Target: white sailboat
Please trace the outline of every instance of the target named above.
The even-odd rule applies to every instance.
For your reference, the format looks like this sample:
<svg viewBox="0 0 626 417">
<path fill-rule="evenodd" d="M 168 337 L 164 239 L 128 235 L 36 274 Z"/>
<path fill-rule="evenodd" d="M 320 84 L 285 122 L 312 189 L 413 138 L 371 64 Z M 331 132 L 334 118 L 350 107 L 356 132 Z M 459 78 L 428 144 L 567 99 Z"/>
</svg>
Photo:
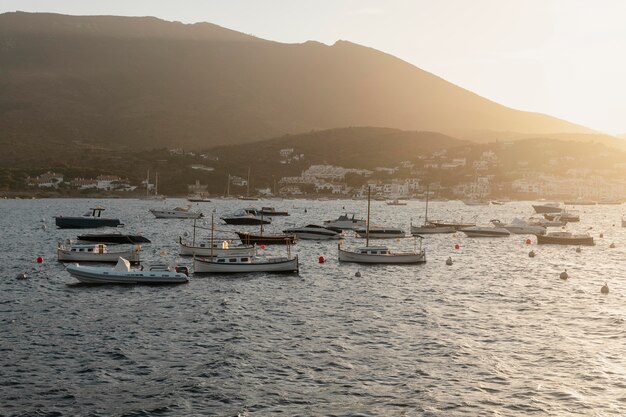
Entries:
<svg viewBox="0 0 626 417">
<path fill-rule="evenodd" d="M 158 172 L 155 173 L 154 195 L 150 193 L 149 181 L 150 175 L 150 170 L 147 170 L 146 187 L 146 194 L 144 197 L 140 197 L 140 199 L 145 200 L 165 200 L 165 196 L 161 195 L 158 194 Z"/>
<path fill-rule="evenodd" d="M 391 252 L 387 246 L 369 246 L 369 235 L 371 191 L 368 187 L 368 206 L 366 236 L 366 246 L 359 248 L 355 251 L 349 251 L 342 249 L 341 241 L 338 245 L 338 260 L 341 262 L 346 262 L 370 264 L 416 264 L 426 262 L 425 251 L 421 246 L 421 237 L 420 240 L 420 248 L 411 252 Z"/>
</svg>

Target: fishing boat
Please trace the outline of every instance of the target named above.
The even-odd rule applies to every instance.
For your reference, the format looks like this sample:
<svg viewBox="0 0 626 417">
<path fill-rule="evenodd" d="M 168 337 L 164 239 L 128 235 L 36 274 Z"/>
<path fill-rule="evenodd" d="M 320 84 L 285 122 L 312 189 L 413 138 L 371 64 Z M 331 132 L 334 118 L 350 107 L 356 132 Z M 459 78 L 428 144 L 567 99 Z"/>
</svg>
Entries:
<svg viewBox="0 0 626 417">
<path fill-rule="evenodd" d="M 288 234 L 284 233 L 280 234 L 269 234 L 264 232 L 263 224 L 260 225 L 260 230 L 258 234 L 247 232 L 236 232 L 240 239 L 242 244 L 251 245 L 257 244 L 260 245 L 274 245 L 278 244 L 281 245 L 288 244 L 286 245 L 294 244 L 296 240 L 296 234 Z M 263 216 L 260 217 L 263 219 Z"/>
<path fill-rule="evenodd" d="M 131 269 L 129 261 L 120 257 L 115 267 L 97 267 L 85 266 L 77 264 L 71 264 L 66 267 L 68 273 L 82 283 L 95 284 L 176 284 L 188 282 L 188 271 L 186 267 L 177 267 L 173 268 L 163 263 L 154 264 L 139 270 L 135 269 Z"/>
<path fill-rule="evenodd" d="M 57 256 L 59 262 L 91 262 L 116 263 L 120 257 L 127 259 L 130 263 L 140 263 L 140 258 L 139 253 L 142 248 L 138 245 L 134 248 L 124 250 L 110 251 L 106 244 L 80 244 L 68 241 L 65 244 L 57 243 Z"/>
<path fill-rule="evenodd" d="M 158 210 L 154 209 L 149 210 L 156 218 L 161 219 L 197 219 L 203 217 L 203 213 L 199 212 L 190 211 L 191 205 L 186 207 L 177 207 L 173 209 Z"/>
<path fill-rule="evenodd" d="M 365 220 L 357 218 L 355 213 L 347 213 L 340 215 L 337 219 L 324 221 L 324 226 L 330 229 L 339 231 L 344 230 L 353 230 L 357 228 L 363 228 L 367 226 Z"/>
<path fill-rule="evenodd" d="M 222 216 L 221 218 L 226 224 L 235 225 L 253 225 L 270 224 L 272 220 L 263 218 L 258 213 L 256 209 L 252 209 L 240 209 L 229 215 Z"/>
<path fill-rule="evenodd" d="M 279 211 L 277 210 L 273 207 L 262 207 L 260 211 L 260 213 L 264 216 L 271 216 L 269 217 L 276 216 L 289 216 L 289 213 L 286 211 Z"/>
<path fill-rule="evenodd" d="M 411 221 L 410 230 L 412 235 L 433 234 L 453 233 L 457 230 L 454 226 L 446 225 L 438 226 L 434 223 L 428 220 L 429 193 L 429 186 L 427 186 L 426 194 L 425 215 L 424 220 L 424 224 L 420 226 L 414 226 Z"/>
<path fill-rule="evenodd" d="M 282 273 L 299 272 L 298 256 L 276 257 L 244 256 L 231 256 L 221 255 L 213 257 L 194 257 L 193 266 L 194 264 L 194 273 L 254 273 L 261 272 Z"/>
<path fill-rule="evenodd" d="M 508 237 L 511 233 L 506 229 L 502 227 L 476 226 L 464 228 L 459 231 L 463 232 L 467 237 Z"/>
<path fill-rule="evenodd" d="M 100 243 L 121 244 L 129 244 L 152 243 L 149 239 L 139 235 L 132 235 L 116 233 L 105 233 L 103 234 L 86 234 L 78 235 L 77 239 L 81 241 Z"/>
<path fill-rule="evenodd" d="M 252 245 L 245 245 L 231 246 L 231 243 L 227 239 L 212 243 L 210 241 L 194 243 L 195 242 L 185 242 L 182 237 L 179 237 L 179 255 L 184 256 L 223 256 L 239 255 L 246 256 L 253 256 L 257 249 Z"/>
<path fill-rule="evenodd" d="M 425 250 L 421 248 L 421 236 L 420 239 L 420 248 L 411 252 L 391 252 L 387 246 L 369 246 L 369 227 L 371 194 L 371 190 L 368 186 L 368 209 L 366 227 L 366 246 L 359 248 L 355 251 L 349 251 L 342 249 L 342 245 L 339 241 L 338 248 L 338 261 L 345 262 L 369 264 L 417 264 L 426 262 Z"/>
<path fill-rule="evenodd" d="M 491 220 L 491 222 L 494 226 L 506 229 L 513 234 L 546 234 L 546 227 L 544 226 L 531 224 L 522 219 L 516 218 L 509 223 L 504 223 L 499 220 Z"/>
<path fill-rule="evenodd" d="M 355 233 L 362 238 L 366 238 L 369 233 L 369 239 L 387 239 L 402 238 L 406 237 L 405 233 L 402 229 L 398 228 L 382 226 L 374 226 L 369 227 L 369 231 L 367 228 L 363 229 L 355 229 Z"/>
<path fill-rule="evenodd" d="M 595 244 L 592 236 L 587 233 L 583 234 L 573 234 L 569 232 L 562 231 L 558 232 L 551 232 L 544 235 L 537 235 L 537 244 L 548 244 L 571 245 L 580 245 L 591 246 Z"/>
<path fill-rule="evenodd" d="M 341 232 L 319 225 L 310 224 L 305 226 L 292 228 L 283 230 L 284 233 L 294 234 L 298 239 L 307 240 L 324 240 L 341 239 Z"/>
<path fill-rule="evenodd" d="M 65 229 L 85 229 L 89 228 L 112 227 L 123 226 L 119 219 L 101 217 L 101 213 L 105 210 L 102 206 L 98 206 L 91 208 L 83 216 L 77 217 L 69 217 L 59 216 L 55 217 L 55 223 L 58 228 Z"/>
</svg>

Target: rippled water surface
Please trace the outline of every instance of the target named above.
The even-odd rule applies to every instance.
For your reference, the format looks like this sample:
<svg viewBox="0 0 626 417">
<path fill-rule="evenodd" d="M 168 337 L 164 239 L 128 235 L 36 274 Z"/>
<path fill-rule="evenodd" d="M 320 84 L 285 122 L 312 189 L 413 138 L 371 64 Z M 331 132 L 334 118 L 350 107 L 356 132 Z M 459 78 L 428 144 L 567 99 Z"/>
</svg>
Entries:
<svg viewBox="0 0 626 417">
<path fill-rule="evenodd" d="M 577 253 L 574 247 L 545 246 L 525 245 L 526 237 L 472 239 L 459 235 L 428 236 L 424 240 L 428 263 L 416 266 L 360 266 L 337 263 L 336 242 L 298 242 L 292 249 L 302 261 L 299 275 L 192 276 L 188 284 L 170 287 L 130 286 L 79 286 L 56 261 L 55 243 L 77 235 L 76 231 L 55 229 L 53 215 L 79 215 L 95 204 L 105 204 L 108 217 L 119 217 L 125 224 L 124 233 L 141 233 L 154 242 L 143 247 L 142 260 L 156 260 L 164 250 L 167 258 L 191 266 L 191 260 L 177 257 L 177 236 L 191 230 L 191 221 L 154 219 L 148 210 L 164 203 L 134 200 L 0 200 L 2 275 L 0 298 L 0 415 L 337 415 L 466 415 L 566 415 L 609 416 L 626 414 L 626 342 L 624 335 L 626 308 L 626 228 L 619 227 L 623 206 L 581 206 L 581 222 L 571 230 L 589 230 L 598 243 Z M 344 210 L 366 213 L 365 201 L 217 201 L 198 205 L 207 216 L 214 210 L 217 216 L 246 205 L 269 205 L 290 211 L 291 217 L 273 219 L 272 230 L 335 218 Z M 429 207 L 432 218 L 475 220 L 485 225 L 490 219 L 508 220 L 533 213 L 529 202 L 517 202 L 500 206 L 468 207 L 459 202 L 433 203 Z M 412 201 L 406 206 L 391 206 L 372 201 L 372 222 L 409 228 L 409 221 L 420 223 L 425 203 Z M 412 248 L 413 238 L 386 242 L 394 248 Z M 347 248 L 364 244 L 362 240 L 345 239 Z M 170 208 L 187 202 L 171 199 L 164 204 Z M 607 281 L 611 294 L 600 295 L 600 287 Z M 570 274 L 568 281 L 558 279 L 564 268 Z M 19 272 L 29 272 L 28 280 L 16 280 Z M 284 254 L 285 248 L 274 247 L 265 251 Z M 38 254 L 46 259 L 41 266 L 34 263 Z M 444 263 L 449 255 L 455 261 L 451 267 Z M 327 257 L 327 263 L 317 263 L 320 255 Z M 530 248 L 538 255 L 528 258 Z M 235 230 L 221 224 L 220 230 Z"/>
</svg>

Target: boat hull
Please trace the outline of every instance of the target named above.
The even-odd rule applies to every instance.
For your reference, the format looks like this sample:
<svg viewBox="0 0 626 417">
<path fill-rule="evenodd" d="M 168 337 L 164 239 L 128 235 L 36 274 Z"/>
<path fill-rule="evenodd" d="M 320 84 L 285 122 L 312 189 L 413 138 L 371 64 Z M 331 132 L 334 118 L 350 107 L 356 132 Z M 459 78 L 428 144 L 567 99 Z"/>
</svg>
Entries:
<svg viewBox="0 0 626 417">
<path fill-rule="evenodd" d="M 57 249 L 58 262 L 89 262 L 112 263 L 117 263 L 119 257 L 126 258 L 131 264 L 138 264 L 140 261 L 140 256 L 138 251 L 132 250 L 121 252 L 93 253 L 95 252 L 75 252 L 62 249 Z"/>
<path fill-rule="evenodd" d="M 244 217 L 240 218 L 222 218 L 222 219 L 226 224 L 233 225 L 254 225 L 269 224 L 272 222 L 271 221 L 263 219 L 257 218 L 249 218 Z"/>
<path fill-rule="evenodd" d="M 444 226 L 440 227 L 434 226 L 411 226 L 411 235 L 434 234 L 440 234 L 455 233 L 456 229 L 451 226 Z"/>
<path fill-rule="evenodd" d="M 83 229 L 107 227 L 116 227 L 123 224 L 117 219 L 96 218 L 82 217 L 61 217 L 55 217 L 55 223 L 58 228 L 63 229 Z"/>
<path fill-rule="evenodd" d="M 78 265 L 68 265 L 66 269 L 68 273 L 82 283 L 93 284 L 148 284 L 152 285 L 173 284 L 180 284 L 188 282 L 188 277 L 182 273 L 166 271 L 141 271 L 117 272 L 110 268 L 87 267 Z"/>
<path fill-rule="evenodd" d="M 389 230 L 385 231 L 378 231 L 370 229 L 369 232 L 369 239 L 391 239 L 402 238 L 406 237 L 405 233 L 402 231 Z M 363 238 L 367 238 L 368 234 L 367 230 L 355 230 L 355 232 L 359 237 Z"/>
<path fill-rule="evenodd" d="M 499 228 L 493 228 L 488 227 L 484 228 L 480 228 L 472 229 L 471 228 L 459 230 L 464 233 L 468 237 L 510 237 L 510 232 L 503 228 L 497 227 Z"/>
<path fill-rule="evenodd" d="M 244 273 L 269 272 L 276 273 L 284 273 L 299 272 L 298 256 L 291 258 L 280 258 L 270 259 L 265 262 L 237 263 L 219 263 L 208 258 L 194 258 L 194 273 L 216 273 L 221 274 Z"/>
<path fill-rule="evenodd" d="M 195 246 L 187 244 L 181 240 L 179 240 L 179 255 L 184 256 L 230 256 L 228 255 L 236 256 L 254 256 L 256 249 L 254 246 L 219 248 L 215 248 L 211 249 L 210 244 L 198 246 Z"/>
<path fill-rule="evenodd" d="M 300 240 L 336 240 L 341 238 L 341 235 L 338 233 L 332 234 L 312 232 L 300 231 L 289 231 L 292 233 Z"/>
<path fill-rule="evenodd" d="M 549 244 L 566 245 L 587 246 L 591 246 L 595 245 L 593 237 L 589 236 L 579 237 L 561 237 L 547 236 L 537 235 L 537 244 Z"/>
<path fill-rule="evenodd" d="M 549 213 L 547 214 L 556 213 L 561 213 L 563 208 L 555 206 L 537 205 L 532 205 L 533 208 L 537 214 L 544 214 Z"/>
<path fill-rule="evenodd" d="M 77 238 L 82 241 L 87 241 L 97 243 L 131 244 L 150 243 L 152 242 L 143 236 L 135 235 L 127 235 L 119 234 L 113 233 L 115 234 L 89 234 L 79 235 Z"/>
<path fill-rule="evenodd" d="M 338 260 L 342 262 L 368 264 L 417 264 L 426 262 L 425 252 L 424 251 L 417 253 L 402 253 L 381 255 L 365 254 L 348 251 L 338 248 Z"/>
<path fill-rule="evenodd" d="M 244 232 L 236 232 L 240 239 L 243 244 L 250 245 L 258 244 L 273 245 L 279 245 L 294 244 L 296 240 L 296 236 L 292 234 L 282 235 L 260 235 L 252 234 Z"/>
<path fill-rule="evenodd" d="M 201 212 L 169 211 L 153 210 L 149 210 L 156 218 L 161 219 L 198 219 L 204 216 Z"/>
</svg>

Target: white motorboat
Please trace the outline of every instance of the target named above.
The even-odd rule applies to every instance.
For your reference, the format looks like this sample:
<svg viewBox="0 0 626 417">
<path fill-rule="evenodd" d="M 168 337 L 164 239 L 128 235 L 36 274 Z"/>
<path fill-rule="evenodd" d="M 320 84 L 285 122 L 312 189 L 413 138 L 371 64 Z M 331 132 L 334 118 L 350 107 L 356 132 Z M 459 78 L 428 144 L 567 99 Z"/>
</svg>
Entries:
<svg viewBox="0 0 626 417">
<path fill-rule="evenodd" d="M 96 284 L 178 284 L 188 282 L 187 267 L 177 267 L 173 270 L 168 266 L 164 264 L 155 264 L 145 269 L 139 270 L 131 270 L 129 261 L 120 257 L 116 266 L 111 268 L 107 267 L 97 267 L 85 266 L 77 264 L 71 264 L 66 267 L 68 273 L 83 283 Z"/>
<path fill-rule="evenodd" d="M 299 268 L 298 257 L 269 257 L 247 256 L 225 256 L 207 257 L 194 257 L 194 273 L 242 273 L 265 272 L 271 272 L 275 273 L 282 272 L 298 272 Z"/>
<path fill-rule="evenodd" d="M 402 238 L 406 237 L 405 233 L 402 229 L 390 227 L 380 226 L 370 226 L 369 228 L 359 229 L 355 229 L 355 233 L 361 238 L 365 238 L 369 236 L 370 239 L 387 239 Z"/>
<path fill-rule="evenodd" d="M 159 210 L 153 209 L 148 210 L 157 218 L 162 219 L 199 219 L 204 215 L 200 212 L 190 211 L 190 206 L 185 207 L 177 207 L 173 209 Z"/>
<path fill-rule="evenodd" d="M 342 230 L 353 230 L 357 228 L 362 228 L 366 227 L 366 223 L 364 219 L 357 218 L 355 213 L 345 213 L 338 217 L 337 219 L 324 221 L 324 226 L 328 228 L 341 231 Z"/>
<path fill-rule="evenodd" d="M 57 244 L 57 251 L 58 261 L 63 262 L 93 262 L 116 263 L 120 257 L 127 259 L 132 263 L 140 263 L 140 258 L 139 253 L 142 248 L 138 245 L 133 248 L 119 251 L 110 251 L 106 244 L 80 244 L 69 241 L 64 244 Z"/>
<path fill-rule="evenodd" d="M 548 220 L 542 217 L 532 217 L 528 220 L 528 224 L 533 225 L 546 227 L 561 227 L 566 225 L 567 221 L 561 220 L 560 216 L 556 215 L 552 220 Z"/>
<path fill-rule="evenodd" d="M 231 246 L 229 241 L 225 240 L 211 244 L 211 240 L 196 243 L 183 241 L 182 237 L 179 237 L 179 255 L 184 256 L 239 256 L 253 256 L 256 252 L 255 246 L 251 245 L 247 245 Z"/>
<path fill-rule="evenodd" d="M 341 262 L 346 262 L 370 264 L 411 264 L 424 263 L 426 260 L 425 252 L 421 246 L 421 237 L 420 240 L 420 248 L 411 252 L 392 252 L 385 246 L 369 246 L 369 228 L 371 193 L 370 187 L 368 190 L 368 204 L 366 228 L 366 246 L 359 248 L 355 251 L 347 251 L 342 249 L 341 242 L 338 245 L 338 260 Z"/>
<path fill-rule="evenodd" d="M 246 209 L 241 209 L 236 211 L 229 215 L 222 216 L 221 218 L 226 224 L 235 225 L 253 225 L 270 224 L 272 219 L 265 218 L 256 211 L 258 210 L 251 208 Z"/>
<path fill-rule="evenodd" d="M 510 232 L 506 229 L 501 227 L 492 227 L 474 226 L 472 227 L 464 228 L 459 231 L 463 232 L 467 237 L 506 237 L 510 236 Z"/>
<path fill-rule="evenodd" d="M 288 233 L 296 235 L 298 239 L 307 240 L 324 240 L 341 239 L 341 232 L 319 225 L 310 224 L 305 226 L 292 228 L 283 230 L 284 233 Z"/>
<path fill-rule="evenodd" d="M 499 220 L 491 220 L 491 222 L 494 226 L 503 228 L 507 230 L 513 234 L 546 234 L 546 226 L 534 225 L 530 224 L 522 219 L 516 218 L 507 224 L 503 223 Z"/>
</svg>

